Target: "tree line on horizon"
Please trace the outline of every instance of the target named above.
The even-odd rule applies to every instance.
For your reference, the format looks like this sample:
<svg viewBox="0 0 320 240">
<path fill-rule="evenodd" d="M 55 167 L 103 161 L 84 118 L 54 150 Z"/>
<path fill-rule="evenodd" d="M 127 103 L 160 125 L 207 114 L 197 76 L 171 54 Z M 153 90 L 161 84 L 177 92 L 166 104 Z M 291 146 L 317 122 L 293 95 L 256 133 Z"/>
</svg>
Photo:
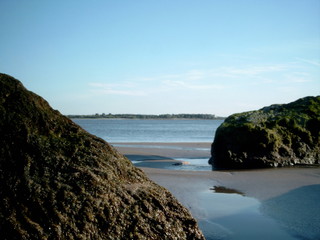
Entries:
<svg viewBox="0 0 320 240">
<path fill-rule="evenodd" d="M 209 120 L 216 119 L 225 119 L 224 117 L 220 117 L 213 114 L 162 114 L 158 115 L 146 114 L 114 114 L 108 113 L 110 114 L 101 113 L 103 114 L 95 113 L 97 114 L 87 115 L 66 115 L 70 118 L 84 118 L 93 119 L 97 118 L 112 119 L 120 118 L 125 119 L 205 119 Z"/>
</svg>

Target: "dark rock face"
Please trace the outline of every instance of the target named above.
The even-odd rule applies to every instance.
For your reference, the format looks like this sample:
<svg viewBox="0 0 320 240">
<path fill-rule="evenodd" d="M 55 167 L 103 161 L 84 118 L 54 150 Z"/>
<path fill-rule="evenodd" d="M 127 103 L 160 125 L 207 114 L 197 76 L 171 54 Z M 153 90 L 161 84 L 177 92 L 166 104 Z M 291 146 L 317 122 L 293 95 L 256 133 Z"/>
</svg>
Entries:
<svg viewBox="0 0 320 240">
<path fill-rule="evenodd" d="M 278 105 L 272 105 L 256 111 L 241 113 L 232 115 L 226 119 L 222 125 L 217 129 L 211 151 L 212 156 L 209 162 L 216 168 L 256 168 L 271 167 L 290 166 L 300 164 L 320 164 L 320 96 L 316 97 L 307 97 L 288 104 Z"/>
<path fill-rule="evenodd" d="M 142 171 L 134 167 L 129 160 L 117 152 L 114 148 L 104 141 L 86 132 L 70 120 L 51 108 L 45 100 L 33 93 L 26 90 L 20 82 L 7 75 L 0 74 L 0 198 L 0 231 L 1 239 L 204 239 L 195 221 L 189 213 L 168 191 L 149 180 Z"/>
</svg>

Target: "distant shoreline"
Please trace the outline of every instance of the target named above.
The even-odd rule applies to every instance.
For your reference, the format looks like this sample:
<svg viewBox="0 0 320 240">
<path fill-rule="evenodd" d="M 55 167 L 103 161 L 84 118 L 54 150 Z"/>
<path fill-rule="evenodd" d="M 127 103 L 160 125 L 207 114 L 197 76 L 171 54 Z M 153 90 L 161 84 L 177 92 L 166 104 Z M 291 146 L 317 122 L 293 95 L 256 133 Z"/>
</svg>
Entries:
<svg viewBox="0 0 320 240">
<path fill-rule="evenodd" d="M 67 117 L 74 119 L 124 119 L 145 120 L 223 120 L 227 117 L 214 116 L 216 115 L 210 114 L 163 114 L 159 115 L 137 114 L 106 114 L 102 113 L 104 114 L 81 115 L 67 115 Z"/>
</svg>

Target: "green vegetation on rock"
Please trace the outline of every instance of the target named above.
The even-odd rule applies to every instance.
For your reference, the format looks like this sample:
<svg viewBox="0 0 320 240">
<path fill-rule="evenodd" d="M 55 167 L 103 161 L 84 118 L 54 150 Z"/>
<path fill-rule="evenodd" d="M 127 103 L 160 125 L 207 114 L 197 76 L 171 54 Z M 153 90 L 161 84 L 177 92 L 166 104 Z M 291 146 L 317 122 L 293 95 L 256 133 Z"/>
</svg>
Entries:
<svg viewBox="0 0 320 240">
<path fill-rule="evenodd" d="M 195 221 L 190 214 L 168 191 L 149 180 L 142 171 L 133 166 L 130 161 L 103 140 L 86 132 L 69 119 L 51 108 L 45 100 L 33 93 L 26 90 L 20 82 L 5 74 L 0 74 L 0 197 L 0 239 L 159 239 L 204 239 Z"/>
<path fill-rule="evenodd" d="M 266 167 L 289 166 L 301 164 L 320 164 L 320 96 L 316 97 L 305 97 L 289 104 L 277 105 L 272 105 L 259 110 L 231 115 L 224 122 L 217 130 L 212 147 L 212 157 L 209 162 L 216 168 L 255 168 Z"/>
</svg>

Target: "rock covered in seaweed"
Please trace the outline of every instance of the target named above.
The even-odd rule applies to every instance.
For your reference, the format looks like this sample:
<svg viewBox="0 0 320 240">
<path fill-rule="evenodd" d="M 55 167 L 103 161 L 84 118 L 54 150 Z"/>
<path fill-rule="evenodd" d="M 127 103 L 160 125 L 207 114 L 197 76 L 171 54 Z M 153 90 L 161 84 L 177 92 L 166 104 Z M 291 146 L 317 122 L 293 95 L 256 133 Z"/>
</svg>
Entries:
<svg viewBox="0 0 320 240">
<path fill-rule="evenodd" d="M 289 166 L 301 164 L 320 164 L 320 96 L 315 97 L 305 97 L 289 104 L 277 105 L 272 105 L 259 110 L 231 115 L 224 122 L 217 130 L 211 150 L 212 158 L 208 161 L 216 168 L 257 168 L 270 167 Z"/>
<path fill-rule="evenodd" d="M 120 154 L 111 146 L 103 140 L 86 132 L 70 120 L 51 108 L 45 100 L 33 93 L 26 90 L 20 82 L 5 74 L 0 74 L 0 197 L 0 234 L 2 239 L 162 239 L 204 239 L 195 221 L 189 213 L 168 191 L 149 180 L 142 171 L 133 166 L 130 161 Z"/>
</svg>

